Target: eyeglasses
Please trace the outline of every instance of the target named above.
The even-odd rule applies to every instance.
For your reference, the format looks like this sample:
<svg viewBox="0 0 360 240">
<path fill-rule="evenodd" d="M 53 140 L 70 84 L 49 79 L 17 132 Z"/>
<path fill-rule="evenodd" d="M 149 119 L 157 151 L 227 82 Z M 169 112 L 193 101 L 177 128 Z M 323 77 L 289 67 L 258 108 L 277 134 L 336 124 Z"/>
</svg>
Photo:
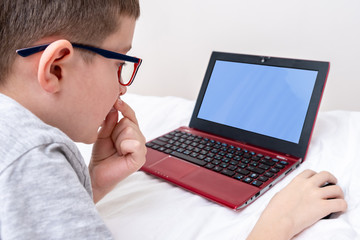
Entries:
<svg viewBox="0 0 360 240">
<path fill-rule="evenodd" d="M 79 48 L 91 51 L 100 55 L 106 58 L 119 60 L 123 61 L 120 65 L 118 71 L 118 75 L 119 83 L 124 86 L 130 86 L 133 82 L 139 68 L 142 62 L 142 59 L 122 54 L 90 46 L 76 43 L 71 43 L 73 47 Z M 33 46 L 35 47 L 24 48 L 16 50 L 17 54 L 23 57 L 26 57 L 31 55 L 45 50 L 50 44 L 43 44 L 45 45 Z"/>
</svg>

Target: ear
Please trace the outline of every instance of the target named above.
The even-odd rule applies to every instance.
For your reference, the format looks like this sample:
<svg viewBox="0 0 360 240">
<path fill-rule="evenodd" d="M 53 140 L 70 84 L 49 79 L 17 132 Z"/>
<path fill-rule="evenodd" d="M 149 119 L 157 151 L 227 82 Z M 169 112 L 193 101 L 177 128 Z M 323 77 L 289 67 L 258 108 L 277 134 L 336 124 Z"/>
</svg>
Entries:
<svg viewBox="0 0 360 240">
<path fill-rule="evenodd" d="M 61 84 L 63 79 L 63 74 L 65 69 L 66 63 L 72 58 L 73 54 L 73 49 L 72 45 L 69 41 L 65 40 L 57 40 L 49 45 L 44 51 L 41 56 L 39 61 L 38 72 L 38 81 L 40 85 L 45 91 L 50 93 L 54 93 L 58 92 L 61 88 Z"/>
</svg>

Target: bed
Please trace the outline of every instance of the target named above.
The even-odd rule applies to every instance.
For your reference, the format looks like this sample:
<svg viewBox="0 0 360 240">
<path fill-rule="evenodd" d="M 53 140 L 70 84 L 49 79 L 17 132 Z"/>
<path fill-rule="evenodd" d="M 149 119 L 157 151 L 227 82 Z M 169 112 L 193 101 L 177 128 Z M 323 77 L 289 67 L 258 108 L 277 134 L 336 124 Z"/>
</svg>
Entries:
<svg viewBox="0 0 360 240">
<path fill-rule="evenodd" d="M 212 202 L 169 183 L 140 171 L 135 173 L 117 185 L 117 187 L 97 204 L 97 209 L 116 239 L 226 239 L 245 239 L 258 219 L 261 213 L 275 193 L 282 189 L 292 179 L 303 170 L 309 168 L 317 171 L 326 170 L 332 172 L 338 179 L 338 183 L 343 189 L 348 205 L 348 209 L 344 214 L 334 215 L 331 219 L 321 220 L 295 237 L 295 239 L 360 239 L 360 116 L 360 112 L 342 111 L 331 111 L 329 112 L 320 112 L 317 119 L 306 161 L 299 168 L 292 172 L 283 180 L 272 188 L 252 204 L 244 209 L 237 212 Z M 166 97 L 144 96 L 129 93 L 122 98 L 135 110 L 141 129 L 148 141 L 182 125 L 188 125 L 195 102 L 177 97 Z M 77 144 L 85 159 L 90 159 L 91 145 Z"/>
</svg>

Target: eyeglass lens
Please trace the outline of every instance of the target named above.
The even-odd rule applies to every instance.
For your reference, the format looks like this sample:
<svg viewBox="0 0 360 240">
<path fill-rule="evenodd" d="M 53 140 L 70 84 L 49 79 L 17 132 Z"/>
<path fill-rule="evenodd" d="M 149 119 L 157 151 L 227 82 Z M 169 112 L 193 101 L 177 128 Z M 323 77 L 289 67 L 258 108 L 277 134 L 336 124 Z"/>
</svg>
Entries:
<svg viewBox="0 0 360 240">
<path fill-rule="evenodd" d="M 125 62 L 119 66 L 118 73 L 119 81 L 121 85 L 127 86 L 131 84 L 133 79 L 134 79 L 136 72 L 136 68 L 135 63 L 129 62 Z"/>
</svg>

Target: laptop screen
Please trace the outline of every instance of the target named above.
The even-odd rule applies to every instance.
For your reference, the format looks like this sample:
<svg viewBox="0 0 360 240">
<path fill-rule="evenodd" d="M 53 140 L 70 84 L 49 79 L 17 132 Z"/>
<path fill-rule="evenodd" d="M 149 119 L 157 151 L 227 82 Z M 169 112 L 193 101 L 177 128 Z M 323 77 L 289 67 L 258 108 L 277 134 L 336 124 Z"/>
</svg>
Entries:
<svg viewBox="0 0 360 240">
<path fill-rule="evenodd" d="M 201 119 L 275 138 L 298 144 L 301 135 L 309 105 L 318 73 L 318 71 L 311 70 L 253 64 L 220 60 L 216 60 L 198 113 L 197 117 Z"/>
</svg>

